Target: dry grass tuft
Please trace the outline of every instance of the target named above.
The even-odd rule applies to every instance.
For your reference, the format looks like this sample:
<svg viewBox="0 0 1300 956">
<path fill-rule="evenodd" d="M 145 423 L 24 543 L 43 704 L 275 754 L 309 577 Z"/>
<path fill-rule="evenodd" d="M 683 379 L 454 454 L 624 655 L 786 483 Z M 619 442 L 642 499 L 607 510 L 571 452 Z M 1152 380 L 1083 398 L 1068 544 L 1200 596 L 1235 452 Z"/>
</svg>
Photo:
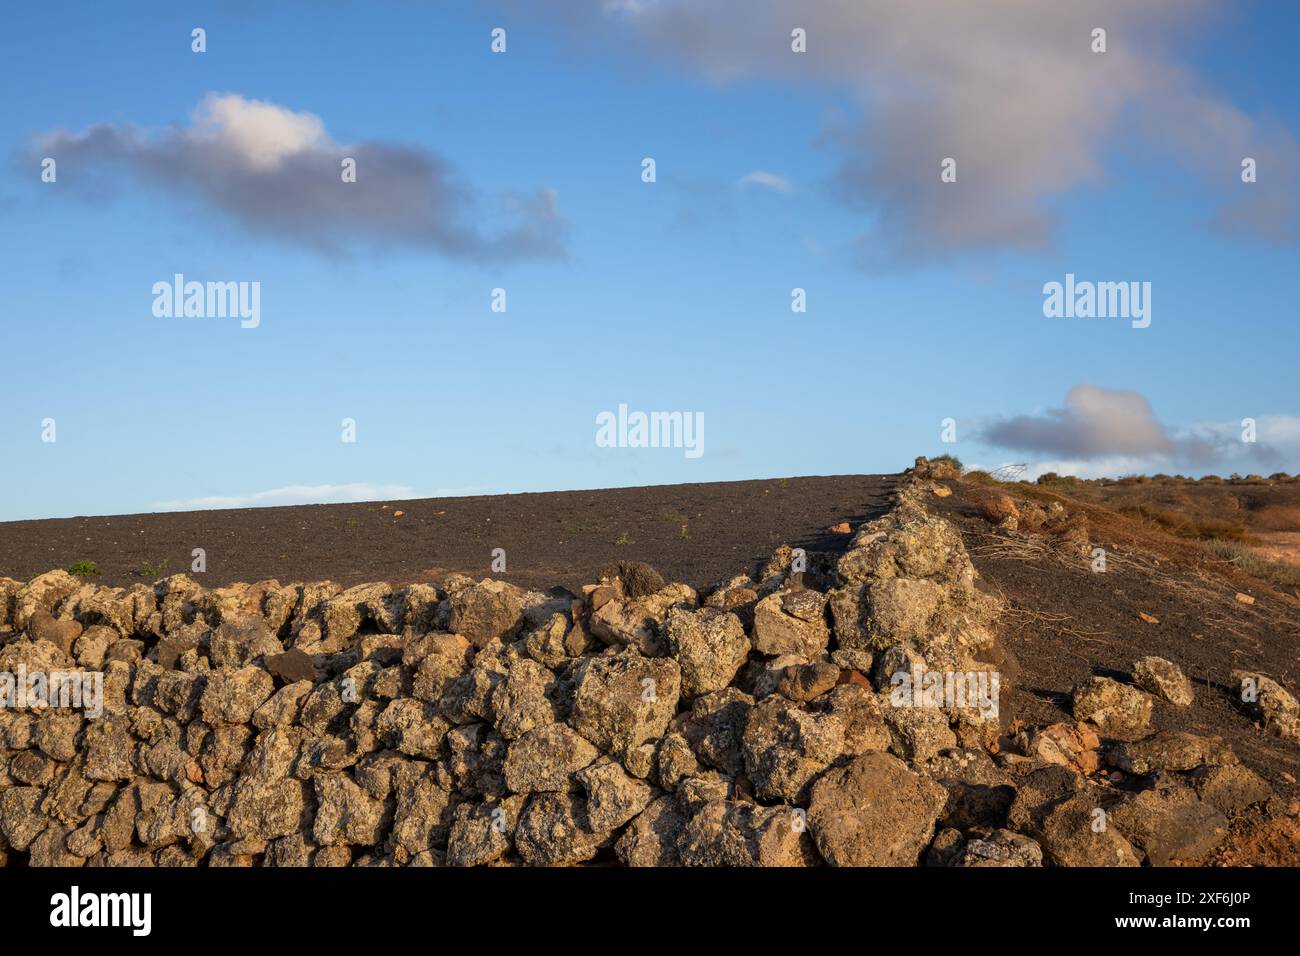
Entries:
<svg viewBox="0 0 1300 956">
<path fill-rule="evenodd" d="M 1244 523 L 1155 508 L 1145 504 L 1123 504 L 1118 509 L 1119 513 L 1136 517 L 1152 523 L 1166 531 L 1180 537 L 1202 540 L 1215 539 L 1242 542 L 1248 541 L 1250 537 Z"/>
<path fill-rule="evenodd" d="M 1238 570 L 1247 575 L 1280 587 L 1300 597 L 1300 567 L 1291 564 L 1269 560 L 1247 545 L 1235 540 L 1213 539 L 1205 542 L 1204 546 L 1213 554 L 1229 562 Z"/>
</svg>

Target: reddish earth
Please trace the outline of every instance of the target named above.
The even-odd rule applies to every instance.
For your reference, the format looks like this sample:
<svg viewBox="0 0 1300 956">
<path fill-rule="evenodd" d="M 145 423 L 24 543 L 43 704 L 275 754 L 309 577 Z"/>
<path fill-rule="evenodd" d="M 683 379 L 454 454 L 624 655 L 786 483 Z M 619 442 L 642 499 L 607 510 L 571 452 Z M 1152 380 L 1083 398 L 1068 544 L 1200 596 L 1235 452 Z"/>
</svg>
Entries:
<svg viewBox="0 0 1300 956">
<path fill-rule="evenodd" d="M 1095 574 L 1088 559 L 1061 548 L 1047 535 L 1003 532 L 979 514 L 990 489 L 962 482 L 951 482 L 952 496 L 933 498 L 933 508 L 957 524 L 984 586 L 1003 597 L 1008 607 L 1001 621 L 1001 639 L 1020 672 L 1012 677 L 1011 715 L 1031 725 L 1071 719 L 1069 690 L 1091 674 L 1126 680 L 1135 659 L 1154 654 L 1176 662 L 1195 684 L 1196 700 L 1191 707 L 1156 706 L 1152 727 L 1223 736 L 1241 758 L 1289 802 L 1300 796 L 1294 777 L 1300 777 L 1300 746 L 1263 733 L 1237 707 L 1229 673 L 1235 669 L 1258 669 L 1294 691 L 1300 687 L 1300 600 L 1238 575 L 1225 563 L 1202 560 L 1195 544 L 1150 530 L 1124 517 L 1062 497 L 1069 509 L 1087 515 L 1090 543 L 1107 550 L 1107 572 Z M 1255 597 L 1253 605 L 1235 599 L 1240 591 Z M 1014 498 L 1025 493 L 1024 488 L 1003 486 Z M 1300 863 L 1300 845 L 1293 850 Z"/>
<path fill-rule="evenodd" d="M 1300 532 L 1287 532 L 1280 531 L 1259 533 L 1256 537 L 1258 542 L 1254 547 L 1262 556 L 1269 560 L 1284 562 L 1300 566 Z"/>
</svg>

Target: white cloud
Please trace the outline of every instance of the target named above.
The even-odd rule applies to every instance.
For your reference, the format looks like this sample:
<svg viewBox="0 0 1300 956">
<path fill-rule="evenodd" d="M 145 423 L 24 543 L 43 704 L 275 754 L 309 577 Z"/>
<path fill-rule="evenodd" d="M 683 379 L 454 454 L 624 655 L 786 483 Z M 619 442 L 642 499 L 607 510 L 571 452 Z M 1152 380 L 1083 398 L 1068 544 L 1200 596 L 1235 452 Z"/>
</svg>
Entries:
<svg viewBox="0 0 1300 956">
<path fill-rule="evenodd" d="M 1032 481 L 1049 472 L 1086 479 L 1123 477 L 1129 475 L 1159 473 L 1167 463 L 1162 459 L 1127 456 L 1111 456 L 1097 460 L 1065 459 L 1039 461 L 1030 463 L 1023 476 L 1025 480 Z"/>
<path fill-rule="evenodd" d="M 755 170 L 743 176 L 737 181 L 737 185 L 742 187 L 749 186 L 755 186 L 786 194 L 790 193 L 792 188 L 788 179 L 781 175 L 761 170 Z"/>
<path fill-rule="evenodd" d="M 314 149 L 337 147 L 326 134 L 323 122 L 318 116 L 307 112 L 296 112 L 265 101 L 244 98 L 233 94 L 209 94 L 194 112 L 194 128 L 188 135 L 210 148 L 229 151 L 254 170 L 265 171 L 275 169 L 288 157 Z"/>
<path fill-rule="evenodd" d="M 240 495 L 208 496 L 160 502 L 155 506 L 158 510 L 176 511 L 219 509 L 386 500 L 399 500 L 420 497 L 412 487 L 403 485 L 372 484 L 362 482 L 343 484 L 293 485 Z"/>
</svg>

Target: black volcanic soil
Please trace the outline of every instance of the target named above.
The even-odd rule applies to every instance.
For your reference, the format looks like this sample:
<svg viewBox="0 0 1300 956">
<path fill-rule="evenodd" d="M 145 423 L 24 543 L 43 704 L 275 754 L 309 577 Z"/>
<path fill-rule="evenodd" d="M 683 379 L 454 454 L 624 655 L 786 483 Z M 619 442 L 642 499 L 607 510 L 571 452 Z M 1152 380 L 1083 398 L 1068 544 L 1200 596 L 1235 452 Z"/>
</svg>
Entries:
<svg viewBox="0 0 1300 956">
<path fill-rule="evenodd" d="M 212 586 L 274 578 L 282 582 L 331 579 L 345 585 L 376 581 L 399 583 L 435 579 L 453 570 L 479 578 L 489 575 L 492 549 L 505 548 L 507 563 L 504 579 L 526 587 L 578 586 L 598 579 L 599 571 L 615 559 L 648 561 L 668 579 L 701 587 L 761 565 L 781 543 L 814 551 L 843 551 L 851 535 L 830 533 L 828 528 L 845 520 L 855 527 L 885 506 L 894 476 L 834 476 L 657 486 L 619 489 L 77 518 L 0 523 L 0 575 L 25 580 L 45 571 L 91 560 L 98 567 L 95 583 L 123 586 L 144 580 L 142 563 L 167 566 L 157 577 L 190 570 L 192 548 L 205 548 L 208 567 L 202 583 Z"/>
<path fill-rule="evenodd" d="M 1007 536 L 978 516 L 976 505 L 984 490 L 953 481 L 951 498 L 931 498 L 931 507 L 959 526 L 984 588 L 1002 595 L 1008 607 L 1000 622 L 1000 639 L 1014 657 L 1019 670 L 1012 683 L 1012 715 L 1030 725 L 1072 720 L 1069 693 L 1076 683 L 1094 674 L 1127 681 L 1137 658 L 1155 654 L 1177 663 L 1195 684 L 1196 700 L 1188 709 L 1157 701 L 1152 727 L 1223 736 L 1242 760 L 1290 800 L 1300 795 L 1294 778 L 1300 778 L 1300 746 L 1263 733 L 1236 707 L 1230 672 L 1235 669 L 1259 670 L 1295 692 L 1300 688 L 1300 603 L 1262 587 L 1249 589 L 1255 604 L 1237 602 L 1235 594 L 1248 589 L 1209 570 L 1110 541 L 1104 528 L 1090 529 L 1091 543 L 1108 551 L 1108 572 L 1095 573 L 1083 558 L 1023 551 L 1026 536 Z M 1141 619 L 1142 612 L 1159 620 L 1155 625 Z"/>
</svg>

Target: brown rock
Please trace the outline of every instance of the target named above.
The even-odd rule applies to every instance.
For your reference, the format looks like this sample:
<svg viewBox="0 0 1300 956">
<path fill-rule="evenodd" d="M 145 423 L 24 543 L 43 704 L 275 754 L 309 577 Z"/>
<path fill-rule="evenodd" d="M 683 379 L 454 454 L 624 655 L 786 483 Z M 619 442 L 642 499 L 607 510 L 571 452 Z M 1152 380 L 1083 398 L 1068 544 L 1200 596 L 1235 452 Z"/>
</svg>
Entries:
<svg viewBox="0 0 1300 956">
<path fill-rule="evenodd" d="M 755 650 L 768 655 L 792 655 L 807 660 L 816 659 L 824 653 L 829 643 L 830 631 L 825 619 L 826 595 L 814 591 L 801 589 L 774 593 L 762 599 L 755 607 L 752 639 Z"/>
<path fill-rule="evenodd" d="M 1149 725 L 1153 707 L 1152 697 L 1139 689 L 1105 677 L 1092 677 L 1080 683 L 1072 691 L 1073 712 L 1076 719 L 1092 722 L 1107 736 L 1131 739 L 1144 733 Z"/>
<path fill-rule="evenodd" d="M 263 659 L 265 670 L 278 680 L 285 684 L 291 684 L 301 681 L 317 681 L 321 676 L 312 657 L 299 649 L 294 648 L 282 653 L 269 655 Z"/>
<path fill-rule="evenodd" d="M 1133 667 L 1134 682 L 1143 689 L 1177 706 L 1190 706 L 1194 700 L 1194 690 L 1191 682 L 1177 665 L 1161 657 L 1147 656 L 1136 661 Z"/>
<path fill-rule="evenodd" d="M 993 493 L 981 499 L 978 504 L 979 513 L 985 520 L 993 524 L 997 524 L 1009 518 L 1019 518 L 1019 510 L 1014 500 L 1009 495 L 1002 493 Z"/>
<path fill-rule="evenodd" d="M 67 619 L 57 620 L 45 609 L 39 608 L 33 612 L 27 625 L 27 631 L 33 641 L 45 640 L 56 646 L 65 654 L 71 654 L 74 642 L 82 634 L 83 626 L 74 620 Z"/>
<path fill-rule="evenodd" d="M 822 775 L 813 786 L 807 817 L 810 830 L 821 856 L 835 866 L 915 866 L 923 850 L 930 843 L 936 821 L 948 798 L 946 788 L 911 771 L 904 762 L 889 754 L 868 753 Z"/>
</svg>

